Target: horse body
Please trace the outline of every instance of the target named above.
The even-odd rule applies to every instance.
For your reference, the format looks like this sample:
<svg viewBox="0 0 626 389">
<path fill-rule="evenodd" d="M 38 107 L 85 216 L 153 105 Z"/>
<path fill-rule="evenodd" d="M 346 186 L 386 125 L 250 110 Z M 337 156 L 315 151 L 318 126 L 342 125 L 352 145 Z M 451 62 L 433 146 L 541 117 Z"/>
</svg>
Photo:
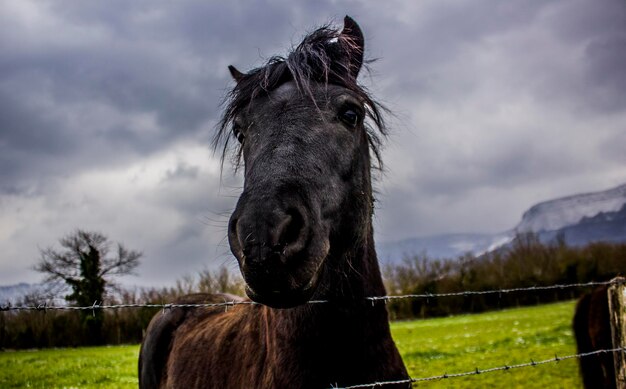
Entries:
<svg viewBox="0 0 626 389">
<path fill-rule="evenodd" d="M 163 349 L 163 364 L 143 364 L 142 382 L 156 382 L 160 387 L 175 388 L 329 388 L 334 384 L 348 385 L 406 378 L 405 368 L 390 336 L 386 308 L 381 304 L 372 305 L 370 301 L 338 298 L 335 302 L 308 304 L 289 309 L 275 309 L 262 305 L 237 305 L 226 310 L 222 308 L 176 308 L 157 315 L 148 331 L 155 337 L 154 327 L 167 327 L 160 335 L 162 343 L 170 345 Z M 196 295 L 191 298 L 184 298 L 181 303 L 231 302 L 232 298 Z M 345 285 L 346 288 L 357 289 L 379 295 L 382 285 Z M 145 342 L 141 354 L 155 353 L 146 349 Z M 155 324 L 167 322 L 166 326 Z M 184 312 L 184 320 L 179 316 Z"/>
<path fill-rule="evenodd" d="M 239 153 L 244 159 L 244 188 L 229 223 L 229 244 L 244 277 L 248 297 L 264 305 L 237 305 L 227 310 L 215 308 L 176 308 L 156 315 L 149 327 L 141 349 L 139 365 L 140 387 L 195 388 L 319 388 L 406 379 L 408 375 L 390 334 L 386 306 L 372 303 L 365 297 L 385 295 L 374 246 L 372 224 L 373 202 L 370 168 L 370 150 L 377 155 L 375 134 L 365 126 L 367 116 L 382 130 L 383 126 L 377 106 L 355 81 L 363 60 L 363 35 L 354 21 L 346 16 L 342 33 L 324 27 L 311 34 L 285 59 L 273 59 L 264 67 L 244 74 L 231 67 L 231 73 L 237 82 L 218 134 L 225 142 L 236 137 L 240 142 Z M 225 301 L 223 296 L 193 295 L 184 297 L 180 302 L 206 302 Z M 324 303 L 308 303 L 312 300 L 324 300 Z"/>
<path fill-rule="evenodd" d="M 573 322 L 574 333 L 576 340 L 578 353 L 586 353 L 601 350 L 613 349 L 608 298 L 608 286 L 602 286 L 582 296 L 577 304 Z M 603 353 L 596 355 L 589 356 L 579 359 L 580 374 L 585 388 L 592 389 L 600 388 L 607 389 L 616 388 L 613 353 Z"/>
</svg>

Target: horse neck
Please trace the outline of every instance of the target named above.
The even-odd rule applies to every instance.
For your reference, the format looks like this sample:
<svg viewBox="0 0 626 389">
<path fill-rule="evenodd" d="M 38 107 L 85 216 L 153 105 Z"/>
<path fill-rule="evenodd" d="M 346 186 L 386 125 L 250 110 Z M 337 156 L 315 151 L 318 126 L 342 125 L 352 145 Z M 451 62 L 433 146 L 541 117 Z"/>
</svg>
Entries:
<svg viewBox="0 0 626 389">
<path fill-rule="evenodd" d="M 369 296 L 382 296 L 385 292 L 370 231 L 364 244 L 344 253 L 342 258 L 328 258 L 328 260 L 339 260 L 343 266 L 326 273 L 329 281 L 333 282 L 324 293 L 313 297 L 327 300 L 323 303 L 311 303 L 285 310 L 263 308 L 261 320 L 268 358 L 277 358 L 283 362 L 282 367 L 303 373 L 303 381 L 360 382 L 369 374 L 378 379 L 382 371 L 391 371 L 394 377 L 403 376 L 402 363 L 391 336 L 386 305 L 380 301 L 373 303 L 365 298 Z"/>
<path fill-rule="evenodd" d="M 301 373 L 303 382 L 317 382 L 321 386 L 331 382 L 361 382 L 369 376 L 372 381 L 385 377 L 405 377 L 406 372 L 391 336 L 386 305 L 379 301 L 373 302 L 366 297 L 384 295 L 385 291 L 375 251 L 371 221 L 371 212 L 365 212 L 367 223 L 361 224 L 364 238 L 356 239 L 358 243 L 344 250 L 331 249 L 318 292 L 313 298 L 327 301 L 323 303 L 309 303 L 295 308 L 282 310 L 263 307 L 260 319 L 261 331 L 265 336 L 265 350 L 268 360 L 280 360 L 282 368 Z"/>
<path fill-rule="evenodd" d="M 364 303 L 372 305 L 366 297 L 386 295 L 379 266 L 374 243 L 372 219 L 373 215 L 373 200 L 371 172 L 371 166 L 369 158 L 369 148 L 364 146 L 367 152 L 362 152 L 359 165 L 362 167 L 360 173 L 355 174 L 355 193 L 352 197 L 351 204 L 347 205 L 342 224 L 349 226 L 339 238 L 335 239 L 335 245 L 331 245 L 331 252 L 327 267 L 325 286 L 319 298 L 334 301 L 339 304 L 343 302 L 356 308 L 361 307 Z M 334 251 L 333 246 L 342 247 Z"/>
<path fill-rule="evenodd" d="M 385 291 L 375 249 L 371 224 L 368 224 L 364 240 L 352 249 L 340 254 L 338 258 L 334 258 L 334 266 L 329 270 L 328 279 L 328 287 L 323 298 L 336 301 L 345 302 L 348 304 L 359 307 L 362 303 L 371 304 L 366 298 L 373 296 L 383 296 Z"/>
</svg>

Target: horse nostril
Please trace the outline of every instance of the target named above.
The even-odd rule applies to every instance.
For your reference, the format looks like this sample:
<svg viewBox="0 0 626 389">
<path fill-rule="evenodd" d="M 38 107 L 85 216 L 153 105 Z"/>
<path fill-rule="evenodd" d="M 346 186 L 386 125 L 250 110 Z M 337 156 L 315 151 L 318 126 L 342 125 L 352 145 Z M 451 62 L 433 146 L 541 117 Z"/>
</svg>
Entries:
<svg viewBox="0 0 626 389">
<path fill-rule="evenodd" d="M 300 238 L 301 233 L 304 226 L 304 219 L 300 212 L 296 209 L 292 209 L 287 210 L 287 215 L 290 219 L 290 221 L 287 225 L 283 233 L 283 241 L 288 244 L 295 242 Z"/>
<path fill-rule="evenodd" d="M 228 227 L 228 239 L 233 253 L 237 258 L 239 252 L 244 249 L 238 233 L 238 224 L 239 220 L 234 217 L 230 219 Z"/>
<path fill-rule="evenodd" d="M 308 223 L 305 213 L 293 206 L 285 211 L 275 210 L 269 214 L 262 212 L 249 212 L 231 218 L 228 228 L 228 235 L 231 250 L 238 260 L 240 265 L 257 266 L 263 263 L 271 263 L 276 265 L 280 263 L 286 263 L 288 259 L 304 249 L 308 241 L 309 233 Z"/>
<path fill-rule="evenodd" d="M 295 208 L 291 208 L 287 210 L 284 220 L 277 226 L 273 235 L 274 248 L 281 250 L 286 257 L 301 250 L 304 246 L 306 237 L 305 224 L 305 219 L 301 212 Z"/>
</svg>

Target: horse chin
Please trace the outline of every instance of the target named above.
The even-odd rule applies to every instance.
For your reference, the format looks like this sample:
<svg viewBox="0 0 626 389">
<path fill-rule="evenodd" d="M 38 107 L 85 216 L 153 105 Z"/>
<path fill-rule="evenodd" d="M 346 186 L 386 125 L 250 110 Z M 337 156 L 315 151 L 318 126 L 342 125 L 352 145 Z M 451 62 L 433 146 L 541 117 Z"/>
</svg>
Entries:
<svg viewBox="0 0 626 389">
<path fill-rule="evenodd" d="M 315 272 L 308 280 L 295 285 L 291 282 L 291 286 L 278 289 L 270 289 L 262 287 L 254 287 L 257 285 L 267 285 L 268 283 L 261 280 L 256 280 L 257 282 L 251 280 L 247 280 L 246 285 L 246 293 L 252 301 L 274 308 L 286 309 L 291 308 L 308 303 L 316 292 L 319 281 L 319 272 Z"/>
<path fill-rule="evenodd" d="M 310 301 L 311 298 L 315 291 L 315 288 L 307 288 L 295 290 L 283 291 L 277 291 L 258 293 L 249 287 L 246 287 L 246 292 L 248 296 L 252 301 L 268 306 L 272 308 L 285 309 L 293 308 L 305 304 Z"/>
</svg>

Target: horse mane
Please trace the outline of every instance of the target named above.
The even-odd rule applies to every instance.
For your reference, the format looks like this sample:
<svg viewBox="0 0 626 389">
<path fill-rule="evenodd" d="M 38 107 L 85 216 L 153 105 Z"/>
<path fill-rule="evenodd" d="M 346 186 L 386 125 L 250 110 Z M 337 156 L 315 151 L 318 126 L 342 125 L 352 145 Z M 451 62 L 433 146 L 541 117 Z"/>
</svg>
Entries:
<svg viewBox="0 0 626 389">
<path fill-rule="evenodd" d="M 388 111 L 382 105 L 374 100 L 366 88 L 357 82 L 356 75 L 361 67 L 362 47 L 349 36 L 327 25 L 319 28 L 306 36 L 301 43 L 290 51 L 286 58 L 278 56 L 271 57 L 263 66 L 254 69 L 238 78 L 236 86 L 227 94 L 223 103 L 224 109 L 212 143 L 215 151 L 222 145 L 221 163 L 223 164 L 233 139 L 231 127 L 237 115 L 250 107 L 254 99 L 268 94 L 286 82 L 294 81 L 300 93 L 314 99 L 312 90 L 313 84 L 334 85 L 344 87 L 356 95 L 365 105 L 366 115 L 370 120 L 366 122 L 368 141 L 379 168 L 382 166 L 380 151 L 381 140 L 379 135 L 386 136 L 386 127 L 382 113 Z M 235 166 L 239 165 L 241 158 L 241 148 L 238 144 L 235 155 Z"/>
</svg>

